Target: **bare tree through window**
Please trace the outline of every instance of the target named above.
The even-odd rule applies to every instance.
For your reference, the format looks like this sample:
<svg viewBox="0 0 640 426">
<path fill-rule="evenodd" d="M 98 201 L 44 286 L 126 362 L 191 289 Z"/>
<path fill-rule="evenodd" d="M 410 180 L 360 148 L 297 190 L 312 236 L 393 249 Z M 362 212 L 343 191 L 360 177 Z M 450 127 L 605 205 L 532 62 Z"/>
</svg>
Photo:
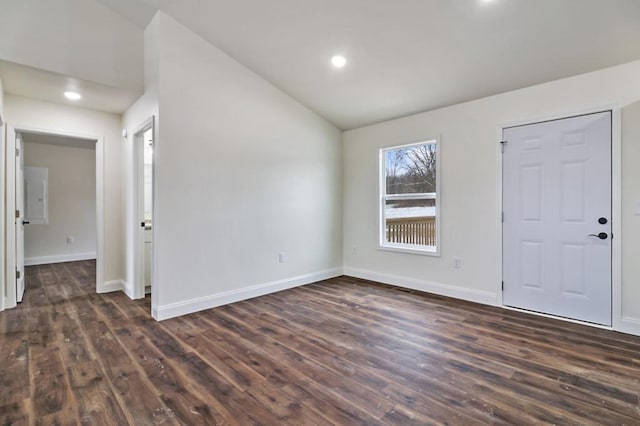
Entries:
<svg viewBox="0 0 640 426">
<path fill-rule="evenodd" d="M 432 142 L 417 144 L 382 150 L 384 162 L 384 179 L 383 210 L 384 224 L 382 245 L 398 246 L 422 246 L 435 247 L 436 241 L 437 165 L 437 142 Z"/>
</svg>

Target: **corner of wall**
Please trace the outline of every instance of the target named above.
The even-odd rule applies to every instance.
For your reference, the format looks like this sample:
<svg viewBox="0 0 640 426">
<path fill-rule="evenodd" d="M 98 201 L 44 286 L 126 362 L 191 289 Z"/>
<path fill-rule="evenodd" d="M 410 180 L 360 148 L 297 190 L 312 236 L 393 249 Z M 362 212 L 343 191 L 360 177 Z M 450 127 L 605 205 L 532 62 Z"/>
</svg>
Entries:
<svg viewBox="0 0 640 426">
<path fill-rule="evenodd" d="M 159 75 L 159 52 L 160 22 L 164 12 L 158 11 L 144 30 L 144 82 L 145 92 L 158 87 Z"/>
<path fill-rule="evenodd" d="M 135 293 L 131 283 L 127 281 L 123 280 L 122 279 L 123 284 L 123 288 L 122 290 L 129 299 L 133 300 L 137 299 L 135 297 Z"/>
</svg>

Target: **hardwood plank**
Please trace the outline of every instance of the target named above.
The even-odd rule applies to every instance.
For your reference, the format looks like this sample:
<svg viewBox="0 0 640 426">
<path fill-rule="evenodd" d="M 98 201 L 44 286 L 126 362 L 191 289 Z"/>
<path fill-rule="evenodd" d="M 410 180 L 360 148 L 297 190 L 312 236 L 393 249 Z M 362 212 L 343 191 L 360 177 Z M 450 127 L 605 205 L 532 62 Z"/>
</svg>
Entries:
<svg viewBox="0 0 640 426">
<path fill-rule="evenodd" d="M 99 321 L 92 323 L 83 323 L 82 327 L 92 345 L 95 352 L 95 356 L 99 358 L 100 362 L 104 365 L 108 372 L 113 372 L 117 367 L 129 363 L 130 359 L 121 344 L 103 321 Z"/>
<path fill-rule="evenodd" d="M 29 369 L 28 336 L 27 324 L 25 316 L 21 315 L 19 311 L 15 310 L 5 315 L 0 316 L 0 327 L 2 339 L 0 339 L 0 405 L 8 405 L 11 403 L 16 403 L 28 398 L 30 394 Z"/>
<path fill-rule="evenodd" d="M 28 267 L 25 301 L 15 309 L 0 313 L 0 424 L 289 424 L 293 425 L 498 424 L 640 424 L 640 338 L 346 277 L 333 279 L 157 323 L 150 316 L 150 298 L 133 301 L 121 293 L 99 295 L 95 293 L 95 261 Z"/>
<path fill-rule="evenodd" d="M 0 369 L 0 400 L 5 405 L 21 401 L 29 397 L 29 392 L 30 388 L 29 381 L 28 369 L 22 368 L 9 367 Z"/>
<path fill-rule="evenodd" d="M 422 368 L 421 374 L 425 380 L 417 380 L 415 371 L 406 372 L 409 379 L 404 382 L 407 387 L 397 384 L 399 378 L 397 374 L 404 366 L 417 362 L 412 358 L 404 359 L 392 367 L 386 369 L 378 363 L 376 359 L 367 358 L 369 354 L 352 350 L 345 352 L 338 348 L 330 349 L 330 344 L 326 341 L 321 342 L 322 337 L 315 333 L 312 338 L 299 338 L 293 345 L 299 352 L 314 359 L 323 366 L 339 374 L 347 375 L 354 379 L 361 385 L 387 396 L 392 383 L 396 385 L 395 389 L 403 389 L 398 392 L 406 394 L 411 393 L 410 385 L 419 384 L 424 389 L 429 389 L 430 394 L 436 393 L 435 400 L 443 396 L 445 405 L 451 405 L 448 401 L 470 399 L 462 392 L 458 392 L 462 381 L 461 377 L 455 377 L 458 390 L 452 391 L 449 386 L 440 384 L 444 380 L 442 367 L 432 368 L 428 371 Z M 290 327 L 292 332 L 300 331 L 297 335 L 304 336 L 303 330 L 299 330 L 291 322 L 283 322 L 283 328 Z M 492 407 L 485 404 L 480 410 L 479 417 L 483 419 L 486 415 L 486 409 Z M 271 317 L 272 327 L 279 327 L 277 317 Z M 392 359 L 396 355 L 392 353 L 382 356 L 387 360 Z M 268 314 L 262 313 L 259 318 L 269 318 Z M 447 383 L 453 379 L 448 374 L 446 378 Z M 363 362 L 367 362 L 368 366 L 362 366 Z M 425 397 L 433 402 L 434 398 Z M 449 409 L 449 416 L 453 411 Z"/>
<path fill-rule="evenodd" d="M 311 380 L 303 379 L 291 383 L 280 388 L 282 392 L 291 398 L 302 401 L 301 406 L 309 410 L 309 416 L 319 416 L 324 419 L 327 424 L 346 425 L 362 425 L 379 424 L 379 422 L 369 416 L 363 415 L 360 409 L 350 404 L 344 402 L 343 397 L 318 384 Z"/>
<path fill-rule="evenodd" d="M 129 365 L 119 367 L 115 376 L 110 378 L 114 389 L 120 397 L 120 400 L 126 401 L 126 407 L 136 425 L 152 424 L 173 425 L 179 424 L 175 418 L 173 411 L 167 407 L 148 384 L 142 373 L 138 371 L 136 367 Z"/>
<path fill-rule="evenodd" d="M 539 372 L 543 376 L 551 378 L 555 381 L 566 382 L 573 382 L 576 380 L 581 380 L 572 375 L 567 375 L 566 372 L 549 369 L 542 365 L 535 366 L 529 363 L 529 370 Z M 596 407 L 604 403 L 603 398 L 611 397 L 612 393 L 605 394 L 602 390 L 607 388 L 599 384 L 594 386 L 587 402 L 595 405 Z M 509 365 L 509 359 L 502 354 L 495 352 L 487 352 L 486 357 L 488 358 L 501 360 L 503 364 Z M 618 393 L 617 395 L 613 395 L 621 398 L 626 402 L 637 404 L 637 395 L 633 394 Z M 580 396 L 580 390 L 573 390 L 570 395 L 574 398 L 584 398 L 584 396 Z M 630 407 L 626 409 L 623 406 L 622 410 L 629 414 L 633 413 L 634 410 Z M 560 388 L 553 393 L 568 394 Z M 511 364 L 517 364 L 520 360 L 511 359 Z M 450 334 L 455 334 L 456 330 L 449 329 Z M 479 361 L 482 365 L 483 359 L 476 360 L 476 366 Z M 546 382 L 536 381 L 540 385 L 544 385 Z M 560 397 L 557 403 L 565 403 Z M 601 395 L 592 395 L 594 392 L 601 393 Z M 576 407 L 580 406 L 580 402 L 573 402 L 577 404 Z"/>
<path fill-rule="evenodd" d="M 37 426 L 71 426 L 80 424 L 80 420 L 75 412 L 68 407 L 65 412 L 60 412 L 48 415 L 44 417 L 36 419 L 35 424 Z"/>
<path fill-rule="evenodd" d="M 0 424 L 5 425 L 30 425 L 28 410 L 24 401 L 20 400 L 18 401 L 14 401 L 7 404 L 0 405 Z"/>
<path fill-rule="evenodd" d="M 61 326 L 58 335 L 58 345 L 61 351 L 62 360 L 64 365 L 68 367 L 75 364 L 91 361 L 96 358 L 91 353 L 91 349 L 82 330 L 74 312 L 63 314 L 60 319 Z"/>
<path fill-rule="evenodd" d="M 65 369 L 63 367 L 58 348 L 50 348 L 33 359 L 30 366 L 31 374 L 31 399 L 34 418 L 42 418 L 48 415 L 56 413 L 62 410 L 69 402 L 69 391 Z"/>
<path fill-rule="evenodd" d="M 228 421 L 224 414 L 216 410 L 192 393 L 189 388 L 188 381 L 171 365 L 166 363 L 163 356 L 148 340 L 144 334 L 125 328 L 117 331 L 117 336 L 127 347 L 129 351 L 133 354 L 133 358 L 143 370 L 147 378 L 157 390 L 163 403 L 172 410 L 179 422 L 186 424 L 223 424 Z"/>
<path fill-rule="evenodd" d="M 68 368 L 70 383 L 78 405 L 78 416 L 82 424 L 90 425 L 97 424 L 127 424 L 129 422 L 117 401 L 110 387 L 105 380 L 105 374 L 96 361 L 90 361 L 85 363 L 72 366 Z"/>
<path fill-rule="evenodd" d="M 376 398 L 376 394 L 374 390 L 363 386 L 347 376 L 341 376 L 288 347 L 284 344 L 277 334 L 274 329 L 268 329 L 270 334 L 278 337 L 260 339 L 260 335 L 230 315 L 222 312 L 228 326 L 232 326 L 237 332 L 243 335 L 253 335 L 253 340 L 260 341 L 267 348 L 267 352 L 279 359 L 285 361 L 288 367 L 304 373 L 315 382 L 330 389 L 334 393 L 340 396 L 354 406 L 362 410 L 363 416 L 382 417 L 392 405 L 389 401 L 380 398 Z M 267 328 L 263 327 L 259 329 L 261 333 L 267 332 Z M 339 388 L 334 385 L 340 383 Z M 372 400 L 377 402 L 372 404 Z"/>
<path fill-rule="evenodd" d="M 262 376 L 243 362 L 219 347 L 215 342 L 200 334 L 189 340 L 189 344 L 206 362 L 220 373 L 228 381 L 241 392 L 245 391 L 266 381 L 266 376 Z"/>
<path fill-rule="evenodd" d="M 280 423 L 285 424 L 301 425 L 312 424 L 323 424 L 328 421 L 318 413 L 310 410 L 304 410 L 301 402 L 301 398 L 281 391 L 281 387 L 267 381 L 262 383 L 255 385 L 248 389 L 248 394 L 255 399 L 258 403 L 266 408 Z"/>
</svg>

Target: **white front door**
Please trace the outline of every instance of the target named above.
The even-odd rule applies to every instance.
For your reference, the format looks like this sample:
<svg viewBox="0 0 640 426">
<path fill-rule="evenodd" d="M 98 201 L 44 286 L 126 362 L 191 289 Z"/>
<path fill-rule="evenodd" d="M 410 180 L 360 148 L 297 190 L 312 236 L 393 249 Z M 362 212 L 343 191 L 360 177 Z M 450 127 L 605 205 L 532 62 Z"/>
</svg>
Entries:
<svg viewBox="0 0 640 426">
<path fill-rule="evenodd" d="M 15 221 L 16 243 L 16 298 L 18 303 L 22 301 L 25 288 L 24 265 L 24 226 L 25 222 L 24 207 L 24 172 L 23 174 L 24 162 L 23 147 L 21 137 L 16 134 L 16 154 L 15 181 L 16 217 Z"/>
<path fill-rule="evenodd" d="M 503 305 L 605 325 L 611 325 L 611 228 L 611 112 L 604 112 L 503 129 L 503 181 Z"/>
</svg>

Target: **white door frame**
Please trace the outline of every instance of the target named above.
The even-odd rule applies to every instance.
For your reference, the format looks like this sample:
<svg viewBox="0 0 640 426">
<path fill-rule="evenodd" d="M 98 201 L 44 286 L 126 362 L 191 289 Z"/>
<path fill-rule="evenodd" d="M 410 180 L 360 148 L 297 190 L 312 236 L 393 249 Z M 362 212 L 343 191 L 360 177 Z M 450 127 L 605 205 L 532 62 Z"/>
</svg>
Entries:
<svg viewBox="0 0 640 426">
<path fill-rule="evenodd" d="M 24 276 L 25 270 L 25 212 L 25 199 L 24 195 L 25 191 L 24 176 L 24 142 L 21 134 L 19 138 L 17 133 L 15 133 L 16 154 L 14 158 L 15 164 L 15 176 L 14 183 L 16 188 L 15 195 L 16 202 L 15 211 L 21 213 L 14 218 L 15 236 L 15 251 L 16 271 L 20 273 L 20 277 L 16 277 L 16 299 L 18 303 L 23 301 L 26 280 Z"/>
<path fill-rule="evenodd" d="M 96 251 L 96 293 L 102 293 L 112 291 L 104 286 L 104 255 L 105 251 L 104 218 L 104 137 L 96 135 L 35 127 L 26 125 L 7 125 L 7 146 L 5 163 L 7 172 L 6 181 L 6 212 L 10 213 L 15 210 L 15 157 L 7 155 L 15 151 L 15 134 L 21 132 L 87 139 L 95 143 L 96 159 L 96 228 L 97 232 Z M 16 307 L 15 252 L 7 249 L 6 258 L 6 296 L 4 308 Z M 15 228 L 12 214 L 6 214 L 5 218 L 6 228 L 6 247 L 10 247 L 11 243 L 15 244 Z"/>
<path fill-rule="evenodd" d="M 5 212 L 5 208 L 0 208 L 0 311 L 5 310 L 5 292 L 6 294 L 5 279 L 6 272 L 5 265 L 5 253 L 4 248 L 6 243 L 4 230 L 5 226 L 5 220 L 4 216 Z M 4 199 L 5 177 L 6 169 L 5 164 L 5 152 L 6 148 L 5 143 L 6 128 L 1 111 L 0 111 L 0 165 L 3 165 L 4 172 L 0 172 L 0 199 Z"/>
<path fill-rule="evenodd" d="M 498 201 L 496 218 L 499 232 L 498 245 L 498 258 L 499 276 L 503 277 L 503 232 L 502 225 L 503 197 L 503 158 L 501 141 L 504 128 L 519 126 L 589 114 L 611 111 L 612 117 L 611 137 L 612 163 L 612 248 L 612 326 L 609 327 L 547 314 L 523 311 L 532 314 L 587 325 L 598 328 L 619 330 L 621 325 L 622 289 L 622 247 L 621 243 L 622 237 L 621 227 L 622 215 L 622 136 L 621 105 L 605 105 L 599 107 L 577 110 L 560 112 L 549 115 L 533 117 L 500 124 L 497 129 L 496 150 L 498 169 L 497 191 L 498 195 Z M 522 310 L 504 305 L 503 301 L 502 282 L 496 283 L 497 304 L 506 309 L 522 311 Z"/>
<path fill-rule="evenodd" d="M 133 190 L 134 209 L 133 209 L 134 236 L 134 257 L 133 274 L 135 282 L 133 286 L 133 299 L 145 298 L 144 265 L 144 229 L 139 225 L 144 219 L 144 157 L 143 134 L 150 129 L 152 130 L 152 139 L 154 145 L 152 167 L 152 200 L 153 205 L 152 212 L 152 228 L 151 230 L 153 243 L 151 264 L 152 276 L 151 280 L 152 296 L 156 290 L 154 286 L 155 273 L 155 163 L 156 133 L 154 123 L 154 116 L 152 116 L 139 125 L 133 133 L 133 177 L 134 181 Z"/>
<path fill-rule="evenodd" d="M 5 308 L 12 308 L 17 305 L 16 288 L 17 284 L 16 277 L 16 255 L 15 251 L 16 243 L 15 218 L 14 219 L 15 207 L 15 196 L 16 192 L 15 181 L 15 170 L 16 162 L 15 158 L 16 142 L 16 131 L 12 126 L 7 124 L 5 169 L 6 173 L 5 214 L 5 229 L 6 233 L 5 246 L 6 251 L 5 288 Z"/>
</svg>

